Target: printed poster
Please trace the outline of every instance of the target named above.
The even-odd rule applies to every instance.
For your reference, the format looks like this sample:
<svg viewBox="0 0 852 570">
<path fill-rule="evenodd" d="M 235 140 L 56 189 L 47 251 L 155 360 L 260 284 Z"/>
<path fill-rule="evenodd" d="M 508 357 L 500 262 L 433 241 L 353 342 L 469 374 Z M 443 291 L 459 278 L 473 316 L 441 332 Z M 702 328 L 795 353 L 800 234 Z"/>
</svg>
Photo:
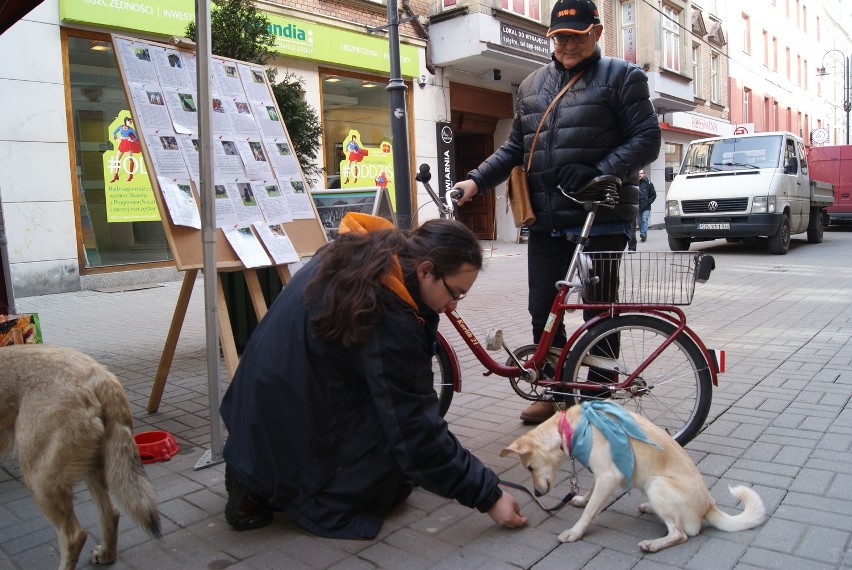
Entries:
<svg viewBox="0 0 852 570">
<path fill-rule="evenodd" d="M 113 148 L 104 152 L 102 156 L 104 177 L 107 223 L 147 221 L 157 221 L 161 219 L 156 203 L 152 186 L 142 152 L 141 142 L 134 122 L 129 111 L 125 110 L 119 112 L 107 130 L 106 136 Z"/>
</svg>

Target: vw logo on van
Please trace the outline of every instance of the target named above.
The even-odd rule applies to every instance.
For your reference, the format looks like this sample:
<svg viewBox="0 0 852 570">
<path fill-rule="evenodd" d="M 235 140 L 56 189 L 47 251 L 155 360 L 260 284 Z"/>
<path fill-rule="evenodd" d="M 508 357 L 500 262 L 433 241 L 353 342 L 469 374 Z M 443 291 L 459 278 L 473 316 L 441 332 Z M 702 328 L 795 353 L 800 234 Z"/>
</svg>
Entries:
<svg viewBox="0 0 852 570">
<path fill-rule="evenodd" d="M 708 207 L 707 205 L 709 211 L 714 212 L 718 210 L 719 204 L 714 200 L 712 200 L 708 203 Z"/>
</svg>

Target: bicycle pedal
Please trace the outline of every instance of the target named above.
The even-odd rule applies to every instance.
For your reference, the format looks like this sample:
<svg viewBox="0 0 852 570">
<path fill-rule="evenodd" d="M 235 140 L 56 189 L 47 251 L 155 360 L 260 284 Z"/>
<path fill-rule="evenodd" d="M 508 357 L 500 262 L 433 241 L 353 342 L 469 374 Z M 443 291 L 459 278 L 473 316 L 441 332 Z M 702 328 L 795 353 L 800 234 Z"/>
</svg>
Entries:
<svg viewBox="0 0 852 570">
<path fill-rule="evenodd" d="M 498 329 L 489 329 L 486 336 L 486 350 L 492 351 L 499 350 L 503 347 L 503 334 L 502 330 Z"/>
</svg>

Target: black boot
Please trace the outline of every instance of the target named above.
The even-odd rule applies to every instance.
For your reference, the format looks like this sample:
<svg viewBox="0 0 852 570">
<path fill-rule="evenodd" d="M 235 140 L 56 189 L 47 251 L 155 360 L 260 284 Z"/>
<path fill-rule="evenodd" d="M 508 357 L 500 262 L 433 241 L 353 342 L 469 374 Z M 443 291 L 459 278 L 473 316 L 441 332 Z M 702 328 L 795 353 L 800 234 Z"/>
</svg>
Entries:
<svg viewBox="0 0 852 570">
<path fill-rule="evenodd" d="M 239 531 L 250 530 L 264 527 L 272 523 L 273 513 L 272 508 L 260 497 L 252 493 L 231 475 L 230 469 L 226 466 L 225 473 L 225 486 L 228 493 L 228 499 L 225 509 L 225 516 L 228 523 L 234 529 Z"/>
</svg>

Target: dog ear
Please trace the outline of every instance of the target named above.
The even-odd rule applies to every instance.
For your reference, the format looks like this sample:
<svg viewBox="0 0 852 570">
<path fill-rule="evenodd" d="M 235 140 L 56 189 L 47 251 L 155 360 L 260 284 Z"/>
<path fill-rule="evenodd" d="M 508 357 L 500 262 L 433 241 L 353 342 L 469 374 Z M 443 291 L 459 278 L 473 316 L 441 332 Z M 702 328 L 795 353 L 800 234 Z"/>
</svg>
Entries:
<svg viewBox="0 0 852 570">
<path fill-rule="evenodd" d="M 499 454 L 500 457 L 504 457 L 510 453 L 515 453 L 521 456 L 527 450 L 529 446 L 524 446 L 520 439 L 515 441 L 508 446 L 502 449 Z"/>
<path fill-rule="evenodd" d="M 516 449 L 512 449 L 512 446 L 510 446 L 502 449 L 499 453 L 499 457 L 504 457 L 510 453 L 514 452 L 517 453 Z"/>
</svg>

